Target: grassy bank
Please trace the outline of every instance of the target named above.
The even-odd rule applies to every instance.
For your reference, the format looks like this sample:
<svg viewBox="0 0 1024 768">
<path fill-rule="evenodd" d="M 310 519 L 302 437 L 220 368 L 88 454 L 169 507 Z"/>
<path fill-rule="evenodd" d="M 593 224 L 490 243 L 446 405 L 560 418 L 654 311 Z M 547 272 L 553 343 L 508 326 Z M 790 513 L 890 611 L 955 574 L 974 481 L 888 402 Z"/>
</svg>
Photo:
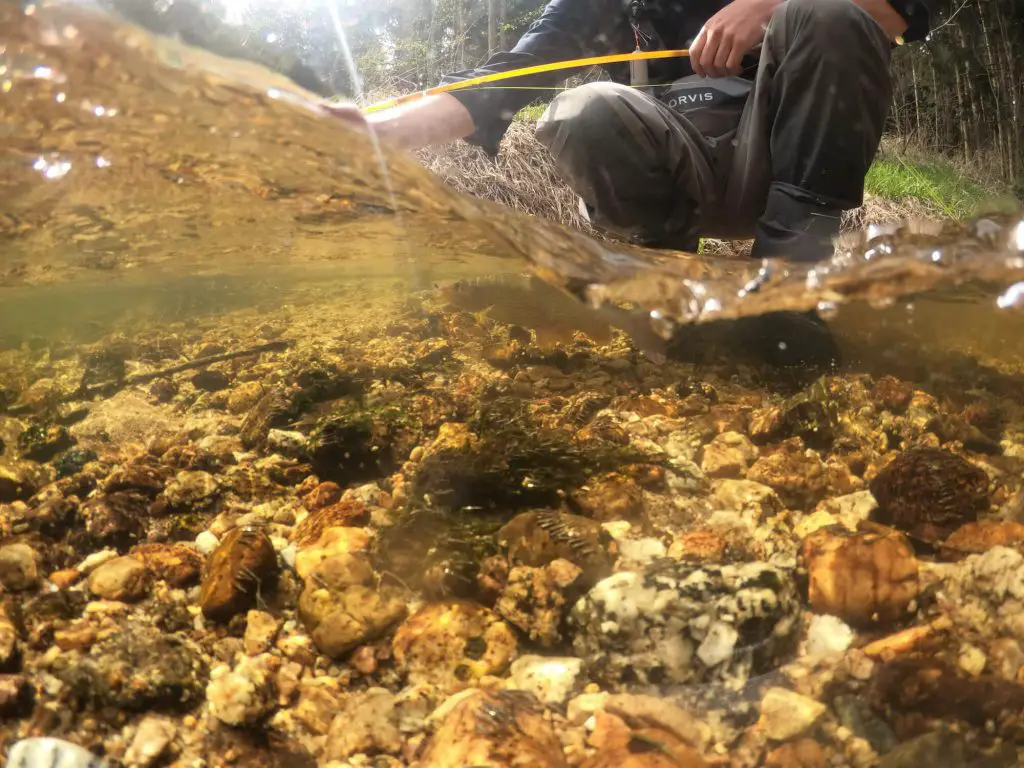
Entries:
<svg viewBox="0 0 1024 768">
<path fill-rule="evenodd" d="M 546 151 L 533 136 L 535 122 L 543 112 L 543 106 L 531 106 L 519 113 L 506 136 L 499 156 L 494 162 L 476 148 L 461 143 L 422 151 L 419 158 L 433 171 L 461 192 L 499 202 L 519 211 L 553 220 L 597 235 L 579 215 L 576 196 L 559 178 Z M 910 218 L 965 218 L 989 211 L 1016 208 L 1020 205 L 1006 189 L 988 184 L 979 171 L 936 157 L 903 150 L 893 141 L 886 141 L 866 178 L 864 205 L 844 217 L 844 229 L 857 229 L 869 223 L 884 223 Z M 702 252 L 720 255 L 744 255 L 750 243 L 730 243 L 708 240 L 702 243 Z"/>
</svg>

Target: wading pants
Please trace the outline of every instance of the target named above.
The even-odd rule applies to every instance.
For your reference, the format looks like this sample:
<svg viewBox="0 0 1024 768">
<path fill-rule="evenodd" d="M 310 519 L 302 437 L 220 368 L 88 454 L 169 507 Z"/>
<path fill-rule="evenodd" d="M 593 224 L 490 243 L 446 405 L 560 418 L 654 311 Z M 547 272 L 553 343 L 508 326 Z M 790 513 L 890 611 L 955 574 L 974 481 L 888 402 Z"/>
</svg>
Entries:
<svg viewBox="0 0 1024 768">
<path fill-rule="evenodd" d="M 537 137 L 553 156 L 558 171 L 582 199 L 595 226 L 648 245 L 694 250 L 699 236 L 732 239 L 757 238 L 754 255 L 773 255 L 767 243 L 776 232 L 805 228 L 827 241 L 838 232 L 839 213 L 862 204 L 864 178 L 878 148 L 891 101 L 890 45 L 879 24 L 850 0 L 786 0 L 776 9 L 767 28 L 755 80 L 687 78 L 681 85 L 699 90 L 700 83 L 747 91 L 724 105 L 702 110 L 698 95 L 691 108 L 673 107 L 641 90 L 606 82 L 591 83 L 556 96 L 538 125 Z M 805 258 L 822 258 L 821 249 Z"/>
</svg>

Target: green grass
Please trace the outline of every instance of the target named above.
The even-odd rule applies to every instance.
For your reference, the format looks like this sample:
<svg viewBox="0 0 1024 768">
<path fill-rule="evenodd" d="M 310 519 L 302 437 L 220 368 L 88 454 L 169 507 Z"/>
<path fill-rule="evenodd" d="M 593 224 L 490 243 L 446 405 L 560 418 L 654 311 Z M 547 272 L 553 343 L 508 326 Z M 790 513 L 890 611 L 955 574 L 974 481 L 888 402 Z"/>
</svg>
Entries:
<svg viewBox="0 0 1024 768">
<path fill-rule="evenodd" d="M 1012 196 L 1000 189 L 987 188 L 947 161 L 940 158 L 925 160 L 914 158 L 883 155 L 878 157 L 868 172 L 865 182 L 865 192 L 896 203 L 919 202 L 929 209 L 945 217 L 960 219 L 981 213 L 1015 208 L 1019 205 Z"/>
<path fill-rule="evenodd" d="M 516 115 L 514 119 L 519 121 L 536 122 L 541 118 L 548 105 L 546 104 L 539 104 L 529 105 L 520 110 Z"/>
</svg>

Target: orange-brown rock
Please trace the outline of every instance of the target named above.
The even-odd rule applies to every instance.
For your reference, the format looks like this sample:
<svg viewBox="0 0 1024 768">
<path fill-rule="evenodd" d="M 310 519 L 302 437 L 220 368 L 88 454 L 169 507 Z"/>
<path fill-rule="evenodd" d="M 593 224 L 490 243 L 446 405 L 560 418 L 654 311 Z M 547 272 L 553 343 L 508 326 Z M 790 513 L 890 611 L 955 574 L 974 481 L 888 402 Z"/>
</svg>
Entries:
<svg viewBox="0 0 1024 768">
<path fill-rule="evenodd" d="M 810 738 L 803 738 L 793 742 L 785 744 L 771 751 L 766 757 L 764 764 L 765 768 L 826 768 L 828 761 L 826 753 L 816 741 Z"/>
<path fill-rule="evenodd" d="M 752 550 L 753 543 L 744 529 L 734 528 L 691 530 L 679 534 L 669 546 L 668 555 L 686 562 L 711 564 L 753 560 L 758 558 Z"/>
<path fill-rule="evenodd" d="M 80 580 L 82 576 L 81 572 L 74 568 L 69 568 L 56 571 L 50 574 L 49 580 L 60 589 L 66 589 L 72 586 Z"/>
<path fill-rule="evenodd" d="M 944 557 L 955 560 L 974 554 L 984 553 L 996 546 L 1004 546 L 1024 550 L 1024 524 L 1010 521 L 999 521 L 991 520 L 966 523 L 951 534 L 941 546 L 941 550 Z"/>
<path fill-rule="evenodd" d="M 961 457 L 947 450 L 928 447 L 915 447 L 900 453 L 881 469 L 870 483 L 870 489 L 879 505 L 872 519 L 906 532 L 915 537 L 930 542 L 941 540 L 965 523 L 975 521 L 980 513 L 986 511 L 989 505 L 989 479 L 985 471 Z"/>
<path fill-rule="evenodd" d="M 636 480 L 618 473 L 611 473 L 592 480 L 573 497 L 581 509 L 594 519 L 602 522 L 622 520 L 637 522 L 642 520 L 644 511 L 643 492 Z"/>
<path fill-rule="evenodd" d="M 520 513 L 500 530 L 498 536 L 500 543 L 507 548 L 510 563 L 536 567 L 543 566 L 557 559 L 564 559 L 580 567 L 583 571 L 581 583 L 591 585 L 610 574 L 617 549 L 614 540 L 597 522 L 580 516 L 550 511 Z"/>
<path fill-rule="evenodd" d="M 519 691 L 500 691 L 493 693 L 476 690 L 459 699 L 444 717 L 436 731 L 425 745 L 417 763 L 422 768 L 465 768 L 469 766 L 485 766 L 498 768 L 567 768 L 561 744 L 538 701 L 530 694 Z"/>
<path fill-rule="evenodd" d="M 918 565 L 912 549 L 904 537 L 895 531 L 882 529 L 852 533 L 843 528 L 831 526 L 815 531 L 804 540 L 802 553 L 808 574 L 808 599 L 813 610 L 818 613 L 834 615 L 852 624 L 863 625 L 892 622 L 905 616 L 909 606 L 919 592 Z"/>
<path fill-rule="evenodd" d="M 595 715 L 595 726 L 590 741 L 597 748 L 597 752 L 582 764 L 580 768 L 704 768 L 706 763 L 701 755 L 672 731 L 654 724 L 646 724 L 632 729 L 622 718 L 600 709 Z"/>
<path fill-rule="evenodd" d="M 369 520 L 369 509 L 359 501 L 347 500 L 320 507 L 314 508 L 295 528 L 292 535 L 292 539 L 300 549 L 316 542 L 327 528 L 352 526 L 356 527 L 365 525 Z"/>
<path fill-rule="evenodd" d="M 204 615 L 211 620 L 226 620 L 255 606 L 260 592 L 274 587 L 280 570 L 277 555 L 266 531 L 259 525 L 247 525 L 230 529 L 210 556 L 203 571 L 200 595 L 200 605 Z"/>
<path fill-rule="evenodd" d="M 203 564 L 202 556 L 194 549 L 183 544 L 161 543 L 141 544 L 133 548 L 130 554 L 140 559 L 155 579 L 162 580 L 174 587 L 185 587 L 194 584 L 199 580 Z"/>
<path fill-rule="evenodd" d="M 312 511 L 333 505 L 341 501 L 343 492 L 340 486 L 333 482 L 327 481 L 320 483 L 309 492 L 303 499 L 303 504 L 305 508 Z"/>
<path fill-rule="evenodd" d="M 505 670 L 517 655 L 517 638 L 511 627 L 496 614 L 485 607 L 466 601 L 447 601 L 428 604 L 409 617 L 396 631 L 392 645 L 395 662 L 413 684 L 426 683 L 455 688 L 487 675 L 498 674 Z"/>
</svg>

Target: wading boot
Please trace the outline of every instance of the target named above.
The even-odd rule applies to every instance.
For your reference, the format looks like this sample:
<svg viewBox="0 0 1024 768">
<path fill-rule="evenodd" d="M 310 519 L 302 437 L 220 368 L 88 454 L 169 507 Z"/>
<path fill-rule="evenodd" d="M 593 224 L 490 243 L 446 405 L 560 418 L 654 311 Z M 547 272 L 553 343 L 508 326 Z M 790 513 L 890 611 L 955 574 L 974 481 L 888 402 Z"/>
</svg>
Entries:
<svg viewBox="0 0 1024 768">
<path fill-rule="evenodd" d="M 776 183 L 772 185 L 764 212 L 756 227 L 755 241 L 750 256 L 757 259 L 781 258 L 793 262 L 816 262 L 830 260 L 834 254 L 834 240 L 839 234 L 842 210 L 800 189 Z M 815 311 L 805 312 L 778 312 L 740 321 L 742 345 L 750 349 L 760 349 L 759 357 L 773 367 L 824 369 L 835 369 L 840 363 L 839 350 L 825 321 Z"/>
</svg>

